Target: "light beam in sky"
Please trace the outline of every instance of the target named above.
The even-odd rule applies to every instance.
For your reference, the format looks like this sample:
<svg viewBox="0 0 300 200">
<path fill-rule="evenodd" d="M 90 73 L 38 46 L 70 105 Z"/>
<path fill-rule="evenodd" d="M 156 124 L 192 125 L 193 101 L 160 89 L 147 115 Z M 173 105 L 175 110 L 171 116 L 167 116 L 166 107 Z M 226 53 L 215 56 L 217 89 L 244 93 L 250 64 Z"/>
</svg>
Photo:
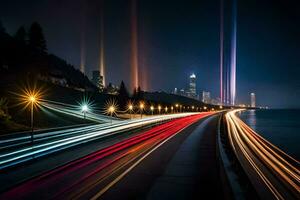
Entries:
<svg viewBox="0 0 300 200">
<path fill-rule="evenodd" d="M 137 25 L 137 4 L 136 0 L 131 0 L 131 86 L 132 88 L 130 89 L 138 88 L 139 84 L 138 73 L 138 44 Z"/>
<path fill-rule="evenodd" d="M 106 82 L 105 75 L 105 69 L 104 52 L 104 7 L 103 9 L 104 4 L 102 0 L 101 2 L 101 9 L 100 13 L 101 11 L 100 21 L 101 25 L 100 23 L 100 61 L 99 65 L 100 64 L 99 68 L 100 74 L 103 78 L 102 83 L 103 81 L 103 86 L 105 86 L 105 80 Z"/>
</svg>

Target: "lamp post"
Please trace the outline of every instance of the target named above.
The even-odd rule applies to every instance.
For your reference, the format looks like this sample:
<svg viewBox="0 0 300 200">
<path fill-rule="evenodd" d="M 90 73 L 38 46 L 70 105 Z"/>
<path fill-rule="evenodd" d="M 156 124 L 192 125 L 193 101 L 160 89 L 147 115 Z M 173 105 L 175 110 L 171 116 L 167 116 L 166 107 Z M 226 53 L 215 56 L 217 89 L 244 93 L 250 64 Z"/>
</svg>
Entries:
<svg viewBox="0 0 300 200">
<path fill-rule="evenodd" d="M 178 111 L 179 104 L 175 104 L 176 110 L 177 113 Z"/>
<path fill-rule="evenodd" d="M 171 107 L 171 113 L 173 113 L 173 109 L 174 109 L 172 105 Z"/>
<path fill-rule="evenodd" d="M 32 94 L 29 98 L 29 101 L 31 105 L 31 142 L 33 145 L 33 139 L 34 141 L 33 134 L 34 124 L 33 119 L 34 121 L 34 114 L 33 116 L 34 112 L 33 114 L 34 105 L 36 102 L 36 97 L 33 95 Z"/>
<path fill-rule="evenodd" d="M 82 107 L 82 111 L 84 118 L 85 120 L 86 118 L 86 114 L 88 110 L 88 107 L 85 103 Z"/>
<path fill-rule="evenodd" d="M 154 106 L 151 106 L 150 109 L 153 116 Z"/>
<path fill-rule="evenodd" d="M 141 102 L 139 107 L 140 109 L 141 118 L 142 120 L 142 116 L 144 108 L 144 103 Z"/>
<path fill-rule="evenodd" d="M 114 106 L 110 106 L 108 110 L 109 114 L 110 112 L 111 122 L 111 126 L 112 124 L 112 116 L 115 111 L 115 107 Z"/>
<path fill-rule="evenodd" d="M 161 110 L 161 106 L 159 104 L 158 109 L 160 115 Z"/>
<path fill-rule="evenodd" d="M 132 119 L 132 117 L 133 105 L 131 104 L 129 104 L 128 108 L 130 115 L 130 119 Z"/>
</svg>

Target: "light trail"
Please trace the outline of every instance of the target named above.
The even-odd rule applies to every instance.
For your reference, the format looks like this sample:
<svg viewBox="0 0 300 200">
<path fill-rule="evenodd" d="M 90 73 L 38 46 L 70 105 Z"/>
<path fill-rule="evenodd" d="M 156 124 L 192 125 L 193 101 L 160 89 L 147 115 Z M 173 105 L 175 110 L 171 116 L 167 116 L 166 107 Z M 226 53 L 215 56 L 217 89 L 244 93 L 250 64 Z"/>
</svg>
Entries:
<svg viewBox="0 0 300 200">
<path fill-rule="evenodd" d="M 72 129 L 53 131 L 48 132 L 39 134 L 34 136 L 34 143 L 32 146 L 29 140 L 31 138 L 27 135 L 27 140 L 22 136 L 18 136 L 15 138 L 10 138 L 5 140 L 1 140 L 0 145 L 0 169 L 6 168 L 29 160 L 39 157 L 43 156 L 91 141 L 109 136 L 118 134 L 125 131 L 160 122 L 192 115 L 194 115 L 197 113 L 185 113 L 181 114 L 177 114 L 158 116 L 150 117 L 142 119 L 128 120 L 119 121 L 112 125 L 104 124 Z"/>
<path fill-rule="evenodd" d="M 270 197 L 276 199 L 300 199 L 300 162 L 290 156 L 266 140 L 254 131 L 235 115 L 235 113 L 242 110 L 234 110 L 225 114 L 227 125 L 228 136 L 230 144 L 234 152 L 248 176 L 250 180 L 260 196 L 263 198 Z"/>
<path fill-rule="evenodd" d="M 30 180 L 8 191 L 0 196 L 1 199 L 32 199 L 36 198 L 45 199 L 85 199 L 98 198 L 120 180 L 153 151 L 182 130 L 202 118 L 212 114 L 213 113 L 203 113 L 172 120 L 149 130 L 100 150 L 89 155 L 52 170 Z"/>
</svg>

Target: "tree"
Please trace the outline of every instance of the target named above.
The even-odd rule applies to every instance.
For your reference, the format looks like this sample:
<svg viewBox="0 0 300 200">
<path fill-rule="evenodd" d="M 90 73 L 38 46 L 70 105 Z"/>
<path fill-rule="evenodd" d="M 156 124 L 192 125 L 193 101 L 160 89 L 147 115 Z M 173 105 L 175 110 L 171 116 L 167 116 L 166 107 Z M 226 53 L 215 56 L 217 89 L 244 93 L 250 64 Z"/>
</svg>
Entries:
<svg viewBox="0 0 300 200">
<path fill-rule="evenodd" d="M 0 22 L 0 34 L 5 33 L 6 33 L 6 31 L 3 25 L 1 19 Z"/>
<path fill-rule="evenodd" d="M 125 109 L 129 98 L 129 94 L 124 82 L 122 81 L 121 80 L 120 89 L 119 87 L 118 102 L 119 104 L 121 109 Z"/>
<path fill-rule="evenodd" d="M 35 55 L 33 56 L 40 55 L 46 55 L 47 53 L 47 48 L 46 41 L 44 36 L 43 31 L 40 25 L 36 22 L 34 22 L 31 26 L 29 32 L 29 44 L 33 54 Z"/>
<path fill-rule="evenodd" d="M 25 43 L 26 37 L 26 31 L 24 27 L 22 25 L 17 31 L 15 34 L 14 38 L 18 41 L 18 42 Z"/>
<path fill-rule="evenodd" d="M 139 88 L 135 88 L 133 94 L 133 99 L 137 101 L 143 100 L 143 91 L 142 91 L 140 86 L 137 87 Z"/>
</svg>

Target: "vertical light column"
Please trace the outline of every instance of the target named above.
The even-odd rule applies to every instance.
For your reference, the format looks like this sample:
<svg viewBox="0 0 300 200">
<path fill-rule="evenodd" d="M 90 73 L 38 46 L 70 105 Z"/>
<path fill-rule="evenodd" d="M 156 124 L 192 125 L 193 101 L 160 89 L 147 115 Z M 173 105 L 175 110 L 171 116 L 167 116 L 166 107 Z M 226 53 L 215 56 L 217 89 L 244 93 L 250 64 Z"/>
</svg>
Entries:
<svg viewBox="0 0 300 200">
<path fill-rule="evenodd" d="M 236 21 L 237 13 L 237 4 L 236 0 L 233 0 L 232 19 L 232 28 L 231 53 L 231 64 L 230 68 L 231 72 L 230 79 L 230 101 L 231 105 L 235 105 L 236 91 L 236 46 L 237 28 L 237 19 Z"/>
<path fill-rule="evenodd" d="M 139 84 L 138 75 L 138 44 L 137 25 L 137 4 L 136 0 L 131 0 L 131 75 L 132 89 L 137 88 L 138 88 Z"/>
<path fill-rule="evenodd" d="M 105 86 L 106 81 L 105 76 L 105 66 L 104 49 L 104 8 L 104 4 L 103 0 L 101 1 L 101 5 L 100 28 L 100 60 L 99 68 L 100 74 L 101 75 L 103 79 L 102 82 L 104 88 Z"/>
<path fill-rule="evenodd" d="M 83 7 L 81 19 L 80 36 L 80 70 L 84 75 L 85 73 L 86 56 L 86 55 L 85 32 L 86 27 L 84 26 L 86 25 L 85 16 L 86 12 L 85 11 L 85 5 L 84 3 Z"/>
<path fill-rule="evenodd" d="M 223 90 L 223 64 L 224 46 L 224 10 L 224 0 L 220 0 L 220 100 L 222 105 L 224 103 Z"/>
</svg>

